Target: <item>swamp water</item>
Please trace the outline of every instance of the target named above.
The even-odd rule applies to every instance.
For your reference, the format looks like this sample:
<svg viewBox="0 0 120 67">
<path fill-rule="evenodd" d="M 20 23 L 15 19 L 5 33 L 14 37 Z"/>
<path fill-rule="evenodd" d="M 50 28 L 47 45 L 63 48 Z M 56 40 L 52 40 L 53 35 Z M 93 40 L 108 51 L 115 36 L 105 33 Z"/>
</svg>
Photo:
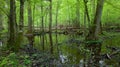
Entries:
<svg viewBox="0 0 120 67">
<path fill-rule="evenodd" d="M 58 35 L 58 44 L 55 44 L 56 40 L 55 35 L 53 34 L 54 50 L 55 55 L 57 55 L 59 57 L 60 61 L 61 64 L 59 65 L 58 63 L 58 66 L 62 65 L 64 65 L 60 67 L 66 66 L 64 67 L 83 67 L 86 62 L 84 62 L 85 54 L 86 52 L 87 57 L 90 57 L 90 51 L 86 49 L 84 49 L 84 45 L 86 45 L 82 42 L 84 41 L 84 37 L 82 36 L 76 36 L 62 35 Z M 113 50 L 106 47 L 107 46 L 111 47 L 115 47 L 116 49 L 120 50 L 120 34 L 115 34 L 111 35 L 111 34 L 107 36 L 103 36 L 102 38 L 103 42 L 102 44 L 101 55 L 109 56 L 113 51 Z M 110 56 L 111 59 L 107 59 L 105 58 L 101 59 L 100 63 L 100 67 L 119 67 L 120 63 L 120 52 L 118 52 L 118 54 L 114 56 Z M 49 40 L 49 36 L 47 35 L 44 37 L 46 38 L 45 43 L 45 50 L 49 50 L 50 49 Z M 41 44 L 40 41 L 41 41 L 40 37 L 36 37 L 35 39 L 35 43 L 38 44 L 38 43 Z M 36 47 L 38 47 L 39 49 L 43 49 L 41 47 L 43 46 L 41 45 L 36 45 Z M 58 50 L 57 48 L 58 46 Z"/>
</svg>

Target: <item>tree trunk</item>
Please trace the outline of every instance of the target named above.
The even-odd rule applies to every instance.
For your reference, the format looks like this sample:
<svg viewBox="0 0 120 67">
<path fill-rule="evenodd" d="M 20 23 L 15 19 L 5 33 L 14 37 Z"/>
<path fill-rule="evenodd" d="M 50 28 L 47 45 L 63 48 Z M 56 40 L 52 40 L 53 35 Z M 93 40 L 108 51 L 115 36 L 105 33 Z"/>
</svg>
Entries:
<svg viewBox="0 0 120 67">
<path fill-rule="evenodd" d="M 58 46 L 58 36 L 57 31 L 58 33 L 57 29 L 58 30 L 57 28 L 58 24 L 58 18 L 59 6 L 60 2 L 59 4 L 59 0 L 57 0 L 57 4 L 56 11 L 56 21 L 55 19 L 56 23 L 56 41 L 57 53 L 59 53 Z"/>
<path fill-rule="evenodd" d="M 3 22 L 4 24 L 4 17 L 1 13 L 0 16 L 0 41 L 2 38 L 1 37 L 2 33 L 1 33 L 4 29 Z"/>
<path fill-rule="evenodd" d="M 28 0 L 28 26 L 27 37 L 29 41 L 29 45 L 30 45 L 32 51 L 34 39 L 33 32 L 33 25 L 32 27 L 33 23 L 32 16 L 31 4 L 31 0 Z"/>
<path fill-rule="evenodd" d="M 76 21 L 75 25 L 76 27 L 80 27 L 80 1 L 78 0 L 76 0 Z"/>
<path fill-rule="evenodd" d="M 96 0 L 92 0 L 92 16 L 95 16 L 95 14 L 96 8 L 95 10 L 96 6 Z M 102 21 L 100 21 L 100 33 L 98 34 L 103 34 L 102 31 Z M 90 19 L 93 21 L 94 19 L 95 18 Z"/>
<path fill-rule="evenodd" d="M 48 44 L 47 34 L 46 36 L 45 34 L 45 44 Z M 48 18 L 48 13 L 46 13 L 45 18 L 45 22 L 49 21 L 47 20 Z M 46 23 L 45 25 L 45 29 L 47 27 Z"/>
<path fill-rule="evenodd" d="M 100 24 L 102 13 L 103 6 L 104 0 L 98 0 L 97 3 L 96 13 L 94 19 L 94 21 L 88 35 L 86 38 L 87 42 L 87 46 L 91 51 L 92 52 L 91 57 L 92 62 L 89 62 L 89 67 L 99 67 L 100 56 L 101 48 L 102 43 L 99 41 L 100 25 Z"/>
<path fill-rule="evenodd" d="M 52 34 L 52 28 L 51 30 L 52 26 L 52 0 L 48 0 L 50 1 L 50 9 L 49 13 L 50 11 L 49 15 L 50 13 L 49 22 L 49 32 L 50 44 L 50 51 L 52 55 L 53 53 L 53 47 Z"/>
<path fill-rule="evenodd" d="M 71 15 L 70 11 L 71 13 L 70 8 L 69 1 L 67 0 L 68 4 L 67 2 L 68 6 L 67 8 L 68 12 L 67 16 L 68 14 L 68 25 L 70 25 L 71 21 Z"/>
<path fill-rule="evenodd" d="M 98 34 L 103 34 L 102 25 L 102 21 L 100 21 L 100 33 Z"/>
<path fill-rule="evenodd" d="M 43 7 L 44 9 L 43 4 L 43 0 L 42 0 L 41 7 L 41 11 L 42 15 L 41 13 L 42 17 L 41 19 L 42 27 L 42 41 L 41 39 L 42 43 L 42 48 L 44 51 L 44 39 L 45 41 L 44 34 L 44 19 L 43 12 L 44 14 Z"/>
<path fill-rule="evenodd" d="M 4 15 L 0 14 L 0 22 L 1 20 L 0 25 L 0 30 L 1 32 L 4 28 L 3 24 L 4 20 L 3 21 L 3 16 Z"/>
<path fill-rule="evenodd" d="M 19 28 L 22 32 L 23 31 L 24 21 L 24 0 L 20 0 L 20 17 Z"/>
<path fill-rule="evenodd" d="M 84 1 L 85 13 L 86 16 L 88 21 L 88 27 L 90 27 L 90 21 L 91 23 L 90 18 L 87 5 L 87 1 L 86 0 L 82 0 Z"/>
<path fill-rule="evenodd" d="M 94 17 L 95 16 L 96 6 L 96 0 L 92 0 L 92 4 L 91 2 L 92 6 L 92 16 Z M 90 19 L 93 20 L 94 20 L 94 18 Z"/>
<path fill-rule="evenodd" d="M 9 32 L 10 34 L 7 46 L 10 50 L 15 51 L 19 50 L 16 48 L 18 48 L 16 44 L 17 31 L 16 27 L 17 29 L 16 24 L 16 9 L 15 0 L 10 0 L 10 10 L 9 21 L 9 25 L 8 23 L 9 27 Z"/>
</svg>

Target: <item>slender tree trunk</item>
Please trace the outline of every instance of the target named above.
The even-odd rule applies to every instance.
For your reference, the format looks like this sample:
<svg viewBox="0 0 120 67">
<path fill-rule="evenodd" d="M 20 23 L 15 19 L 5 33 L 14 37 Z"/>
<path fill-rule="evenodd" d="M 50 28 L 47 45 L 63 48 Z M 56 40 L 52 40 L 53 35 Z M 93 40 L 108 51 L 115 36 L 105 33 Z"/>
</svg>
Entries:
<svg viewBox="0 0 120 67">
<path fill-rule="evenodd" d="M 86 22 L 87 15 L 86 14 L 86 7 L 84 10 L 84 36 L 86 36 L 87 25 Z M 84 53 L 84 67 L 86 67 L 86 53 Z M 84 4 L 85 6 L 85 3 Z"/>
<path fill-rule="evenodd" d="M 96 13 L 94 19 L 94 21 L 88 35 L 86 38 L 87 42 L 87 47 L 92 51 L 91 58 L 92 62 L 89 62 L 89 67 L 99 67 L 100 56 L 101 48 L 102 43 L 99 41 L 100 25 L 100 24 L 102 13 L 103 6 L 104 0 L 98 0 L 97 3 Z M 91 63 L 91 64 L 90 65 L 90 63 Z"/>
<path fill-rule="evenodd" d="M 33 24 L 32 15 L 31 4 L 31 0 L 26 1 L 28 2 L 28 29 L 27 33 L 28 37 L 27 35 L 29 41 L 29 45 L 30 45 L 32 51 L 34 39 L 33 32 Z"/>
<path fill-rule="evenodd" d="M 95 15 L 95 14 L 96 8 L 95 10 L 96 6 L 96 0 L 92 0 L 92 16 L 94 17 Z M 102 21 L 100 21 L 100 33 L 98 34 L 102 34 Z M 94 19 L 94 18 L 91 18 L 92 22 Z"/>
<path fill-rule="evenodd" d="M 20 17 L 19 22 L 19 29 L 17 37 L 17 44 L 20 48 L 20 45 L 22 45 L 24 40 L 23 35 L 24 29 L 23 31 L 24 21 L 24 0 L 20 0 L 20 15 L 19 19 Z"/>
<path fill-rule="evenodd" d="M 86 13 L 86 11 L 84 11 L 84 24 L 85 30 L 87 28 L 87 24 L 85 23 L 87 23 L 86 18 L 87 18 Z"/>
<path fill-rule="evenodd" d="M 94 24 L 96 25 L 93 25 L 94 30 L 95 28 L 94 32 L 95 38 L 98 38 L 98 36 L 100 32 L 100 28 L 101 20 L 102 12 L 104 1 L 105 0 L 98 0 L 97 2 L 97 6 L 96 13 L 94 19 Z"/>
<path fill-rule="evenodd" d="M 53 47 L 52 34 L 52 28 L 51 30 L 52 26 L 52 0 L 48 0 L 50 1 L 50 11 L 49 15 L 50 13 L 49 22 L 49 32 L 50 44 L 50 49 L 52 55 L 53 53 Z"/>
<path fill-rule="evenodd" d="M 0 41 L 1 39 L 1 34 L 2 36 L 1 31 L 5 30 L 4 29 L 4 25 L 3 27 L 4 20 L 3 16 L 4 17 L 1 13 L 0 15 Z"/>
<path fill-rule="evenodd" d="M 86 16 L 88 21 L 88 27 L 90 27 L 90 21 L 91 23 L 89 14 L 88 10 L 87 3 L 89 1 L 83 0 L 84 1 L 85 13 Z"/>
<path fill-rule="evenodd" d="M 59 6 L 59 0 L 57 0 L 57 4 L 56 11 L 56 41 L 57 51 L 59 54 L 58 45 L 58 36 L 57 31 L 58 33 L 57 29 L 58 30 L 57 28 L 58 24 L 58 18 Z"/>
<path fill-rule="evenodd" d="M 100 34 L 103 34 L 102 25 L 102 21 L 100 21 Z"/>
<path fill-rule="evenodd" d="M 45 35 L 45 44 L 49 44 L 46 42 L 48 42 L 47 35 Z M 46 13 L 45 17 L 45 21 L 46 23 L 48 18 L 48 13 Z M 47 26 L 45 22 L 45 28 L 47 28 Z"/>
<path fill-rule="evenodd" d="M 15 0 L 10 0 L 10 10 L 9 21 L 9 25 L 8 23 L 9 27 L 9 32 L 10 34 L 7 46 L 8 46 L 9 49 L 13 51 L 18 51 L 18 49 L 16 48 L 18 48 L 16 44 L 17 31 L 15 30 L 17 30 L 16 27 L 16 9 Z"/>
<path fill-rule="evenodd" d="M 34 29 L 35 24 L 34 26 L 35 20 L 36 15 L 35 17 L 36 9 L 36 3 L 34 1 L 33 10 L 33 21 L 32 19 L 33 24 L 32 25 Z"/>
<path fill-rule="evenodd" d="M 70 8 L 69 1 L 67 0 L 68 4 L 67 2 L 68 6 L 67 10 L 68 8 L 68 25 L 70 25 L 71 21 L 71 17 Z"/>
<path fill-rule="evenodd" d="M 4 20 L 3 21 L 3 16 L 4 15 L 0 14 L 0 22 L 1 20 L 0 25 L 0 30 L 1 32 L 4 28 L 3 24 Z"/>
<path fill-rule="evenodd" d="M 92 4 L 91 2 L 92 6 L 92 16 L 94 17 L 95 16 L 96 6 L 96 0 L 92 0 Z M 94 18 L 91 19 L 94 20 Z"/>
<path fill-rule="evenodd" d="M 80 1 L 78 0 L 76 0 L 76 22 L 75 26 L 78 27 L 80 27 Z"/>
<path fill-rule="evenodd" d="M 20 20 L 19 27 L 21 31 L 23 31 L 24 21 L 24 0 L 20 0 Z"/>
<path fill-rule="evenodd" d="M 32 23 L 33 25 L 32 20 L 32 15 L 31 4 L 30 0 L 28 0 L 28 25 L 29 29 L 27 30 L 32 31 Z"/>
<path fill-rule="evenodd" d="M 44 18 L 43 13 L 44 13 L 43 9 L 44 11 L 43 6 L 43 0 L 42 0 L 41 7 L 42 19 L 41 17 L 42 29 L 42 48 L 44 51 L 44 39 L 45 41 L 44 34 Z"/>
</svg>

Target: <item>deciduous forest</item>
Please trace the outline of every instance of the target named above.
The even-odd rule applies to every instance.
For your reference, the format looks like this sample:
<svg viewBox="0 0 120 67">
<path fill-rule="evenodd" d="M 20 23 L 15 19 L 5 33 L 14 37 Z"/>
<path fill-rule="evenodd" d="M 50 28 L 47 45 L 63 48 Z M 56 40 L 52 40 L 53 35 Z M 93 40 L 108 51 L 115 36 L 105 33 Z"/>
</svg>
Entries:
<svg viewBox="0 0 120 67">
<path fill-rule="evenodd" d="M 0 67 L 120 67 L 120 6 L 120 0 L 0 0 Z"/>
</svg>

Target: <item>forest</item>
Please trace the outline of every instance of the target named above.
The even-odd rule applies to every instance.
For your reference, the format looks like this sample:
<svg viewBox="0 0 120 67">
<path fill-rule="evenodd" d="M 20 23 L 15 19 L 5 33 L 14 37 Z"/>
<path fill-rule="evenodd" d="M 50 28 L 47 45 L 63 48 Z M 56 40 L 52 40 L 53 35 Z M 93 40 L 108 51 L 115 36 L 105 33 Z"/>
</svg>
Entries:
<svg viewBox="0 0 120 67">
<path fill-rule="evenodd" d="M 120 11 L 120 0 L 0 0 L 0 67 L 120 67 Z"/>
</svg>

